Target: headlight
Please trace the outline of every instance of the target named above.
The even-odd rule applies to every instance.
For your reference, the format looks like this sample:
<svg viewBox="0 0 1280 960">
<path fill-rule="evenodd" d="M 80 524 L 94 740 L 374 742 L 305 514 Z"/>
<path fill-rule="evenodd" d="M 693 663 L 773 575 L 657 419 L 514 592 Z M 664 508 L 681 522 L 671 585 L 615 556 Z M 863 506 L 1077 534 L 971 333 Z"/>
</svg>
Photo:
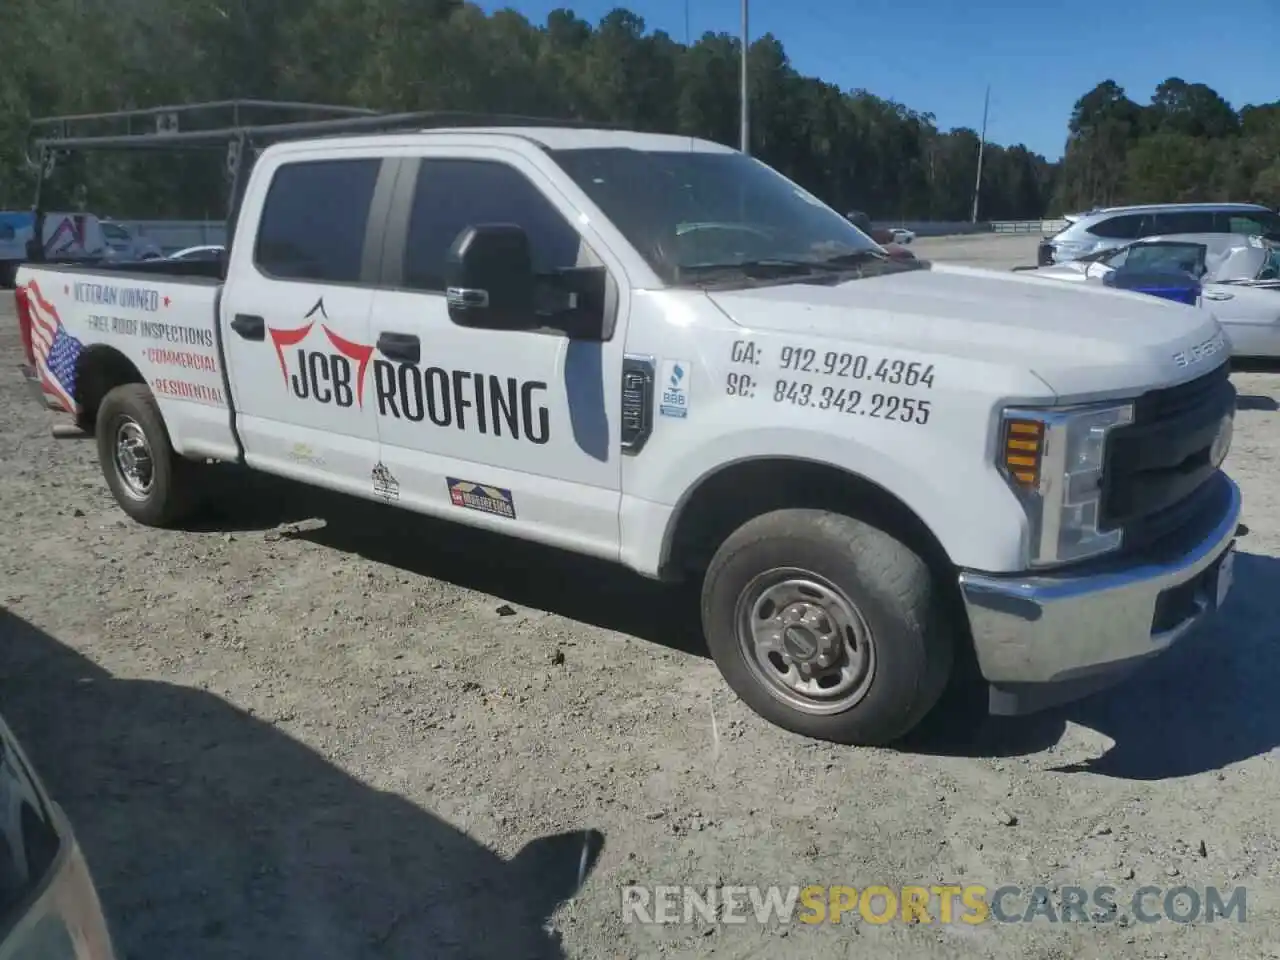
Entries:
<svg viewBox="0 0 1280 960">
<path fill-rule="evenodd" d="M 1004 411 L 1000 427 L 998 466 L 1024 507 L 1030 524 L 1029 559 L 1032 566 L 1052 566 L 1098 555 L 1120 548 L 1124 534 L 1120 529 L 1099 529 L 1107 439 L 1113 429 L 1133 422 L 1133 404 L 1108 404 L 1039 410 L 1011 409 Z"/>
</svg>

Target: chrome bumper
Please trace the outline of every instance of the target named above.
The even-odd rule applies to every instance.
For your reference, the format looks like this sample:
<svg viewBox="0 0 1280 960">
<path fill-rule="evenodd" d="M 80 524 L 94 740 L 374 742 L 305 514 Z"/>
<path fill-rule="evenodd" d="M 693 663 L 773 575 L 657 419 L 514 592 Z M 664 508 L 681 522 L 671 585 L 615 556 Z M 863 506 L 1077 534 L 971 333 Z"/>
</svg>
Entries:
<svg viewBox="0 0 1280 960">
<path fill-rule="evenodd" d="M 1162 652 L 1217 612 L 1220 563 L 1233 545 L 1241 512 L 1241 495 L 1235 483 L 1222 473 L 1213 482 L 1221 485 L 1219 520 L 1177 554 L 1135 561 L 1126 566 L 1100 566 L 1092 569 L 1029 575 L 990 575 L 965 571 L 958 578 L 969 617 L 977 660 L 982 674 L 993 685 L 992 712 L 1025 712 L 1015 705 L 998 709 L 996 693 L 1005 686 L 1016 699 L 1021 687 L 1078 686 L 1080 695 L 1121 676 L 1150 656 Z M 1073 699 L 1070 693 L 1050 700 Z"/>
</svg>

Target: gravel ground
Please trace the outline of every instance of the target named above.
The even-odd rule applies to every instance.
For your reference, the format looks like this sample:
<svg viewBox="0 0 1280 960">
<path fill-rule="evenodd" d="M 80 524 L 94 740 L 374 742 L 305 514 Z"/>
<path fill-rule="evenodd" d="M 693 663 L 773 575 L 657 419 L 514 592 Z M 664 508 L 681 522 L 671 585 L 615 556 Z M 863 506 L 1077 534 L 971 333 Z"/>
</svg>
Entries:
<svg viewBox="0 0 1280 960">
<path fill-rule="evenodd" d="M 0 629 L 0 706 L 76 826 L 126 957 L 509 958 L 717 957 L 821 960 L 851 956 L 1001 958 L 1278 956 L 1275 746 L 1279 743 L 1280 503 L 1274 481 L 1280 378 L 1266 371 L 1235 374 L 1242 405 L 1228 468 L 1245 490 L 1247 516 L 1234 592 L 1220 630 L 1184 645 L 1118 690 L 1034 719 L 938 723 L 931 735 L 902 750 L 856 750 L 802 740 L 763 723 L 733 698 L 696 640 L 693 597 L 571 556 L 229 471 L 218 514 L 201 530 L 159 533 L 126 521 L 108 496 L 90 443 L 52 440 L 49 416 L 30 402 L 10 361 L 0 367 Z M 1071 923 L 873 924 L 853 913 L 842 925 L 623 924 L 619 903 L 623 885 L 917 884 L 1045 885 L 1055 905 L 1061 887 L 1114 886 L 1122 917 Z M 1127 901 L 1141 885 L 1247 887 L 1247 922 L 1141 923 L 1128 918 Z M 1034 237 L 916 241 L 920 255 L 1004 267 L 1032 259 Z M 18 344 L 7 294 L 0 309 L 0 355 L 16 362 Z M 1028 907 L 1025 894 L 1005 902 L 1012 913 Z"/>
</svg>

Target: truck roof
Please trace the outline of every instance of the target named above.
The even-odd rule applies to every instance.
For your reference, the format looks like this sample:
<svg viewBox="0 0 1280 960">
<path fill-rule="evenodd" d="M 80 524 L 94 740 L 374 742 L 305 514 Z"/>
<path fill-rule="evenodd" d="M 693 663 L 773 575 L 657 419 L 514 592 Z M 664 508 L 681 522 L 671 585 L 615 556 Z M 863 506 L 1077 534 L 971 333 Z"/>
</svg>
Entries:
<svg viewBox="0 0 1280 960">
<path fill-rule="evenodd" d="M 734 149 L 721 144 L 694 137 L 632 131 L 548 125 L 544 127 L 500 126 L 448 127 L 365 135 L 353 134 L 280 141 L 273 152 L 314 149 L 317 145 L 337 143 L 364 145 L 401 144 L 425 138 L 435 141 L 441 138 L 458 139 L 474 139 L 478 137 L 510 137 L 533 142 L 548 150 L 597 149 L 619 149 L 719 153 L 734 153 Z"/>
</svg>

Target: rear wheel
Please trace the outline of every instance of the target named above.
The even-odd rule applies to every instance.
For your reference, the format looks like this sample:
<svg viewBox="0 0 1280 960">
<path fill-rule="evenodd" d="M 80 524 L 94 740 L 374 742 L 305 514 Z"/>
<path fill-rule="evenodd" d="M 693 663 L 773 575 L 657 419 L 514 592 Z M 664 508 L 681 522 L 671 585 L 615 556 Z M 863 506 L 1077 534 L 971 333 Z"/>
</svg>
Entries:
<svg viewBox="0 0 1280 960">
<path fill-rule="evenodd" d="M 855 518 L 817 510 L 792 509 L 772 512 L 748 521 L 724 542 L 709 565 L 703 587 L 702 616 L 709 649 L 730 686 L 757 713 L 781 727 L 804 735 L 848 744 L 880 745 L 897 740 L 914 727 L 937 701 L 946 684 L 953 658 L 952 636 L 944 629 L 932 574 L 924 561 L 896 538 Z"/>
<path fill-rule="evenodd" d="M 174 525 L 191 514 L 197 503 L 198 465 L 177 455 L 173 450 L 167 429 L 153 394 L 145 384 L 133 383 L 115 387 L 106 394 L 98 408 L 95 430 L 99 460 L 106 480 L 118 504 L 132 519 L 149 526 L 164 527 Z"/>
</svg>

